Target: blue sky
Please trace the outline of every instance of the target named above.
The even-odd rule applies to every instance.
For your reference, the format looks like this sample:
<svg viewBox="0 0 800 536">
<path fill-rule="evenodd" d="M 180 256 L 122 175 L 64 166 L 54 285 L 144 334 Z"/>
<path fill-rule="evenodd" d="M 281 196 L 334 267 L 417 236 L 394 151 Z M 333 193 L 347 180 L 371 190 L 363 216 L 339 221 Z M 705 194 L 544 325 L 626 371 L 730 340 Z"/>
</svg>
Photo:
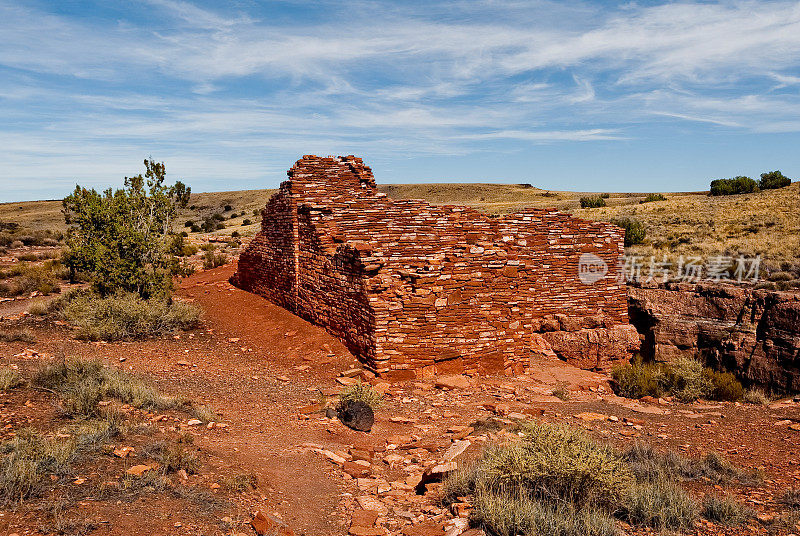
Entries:
<svg viewBox="0 0 800 536">
<path fill-rule="evenodd" d="M 779 169 L 792 178 L 800 178 L 800 2 L 565 2 L 502 0 L 485 1 L 282 1 L 186 2 L 177 0 L 62 2 L 0 0 L 0 201 L 63 197 L 77 183 L 99 187 L 121 184 L 122 176 L 138 173 L 147 155 L 166 162 L 170 180 L 182 179 L 198 191 L 276 187 L 292 163 L 303 154 L 357 154 L 373 167 L 378 182 L 527 182 L 548 189 L 628 191 L 703 190 L 710 179 Z"/>
</svg>

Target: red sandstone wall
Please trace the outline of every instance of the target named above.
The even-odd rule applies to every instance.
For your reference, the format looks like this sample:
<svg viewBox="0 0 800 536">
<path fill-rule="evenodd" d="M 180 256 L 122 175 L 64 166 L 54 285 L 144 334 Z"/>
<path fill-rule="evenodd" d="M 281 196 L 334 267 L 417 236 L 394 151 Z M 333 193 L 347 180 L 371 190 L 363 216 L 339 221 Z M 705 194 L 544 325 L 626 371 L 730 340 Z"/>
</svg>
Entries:
<svg viewBox="0 0 800 536">
<path fill-rule="evenodd" d="M 622 231 L 611 225 L 574 219 L 564 214 L 542 211 L 492 218 L 462 207 L 431 207 L 419 201 L 363 200 L 338 209 L 336 223 L 331 225 L 342 241 L 368 239 L 372 254 L 361 261 L 374 268 L 369 277 L 376 321 L 376 364 L 379 370 L 433 367 L 432 372 L 463 371 L 490 372 L 505 369 L 520 371 L 529 361 L 530 333 L 548 329 L 542 319 L 562 313 L 571 319 L 573 330 L 628 322 L 623 286 L 608 278 L 593 285 L 583 285 L 578 278 L 578 259 L 581 253 L 594 252 L 614 268 L 621 251 Z"/>
<path fill-rule="evenodd" d="M 266 297 L 271 301 L 291 311 L 296 311 L 296 264 L 297 228 L 293 205 L 288 183 L 283 183 L 280 191 L 271 198 L 262 213 L 262 223 L 261 232 L 257 234 L 240 257 L 235 282 L 241 288 Z"/>
<path fill-rule="evenodd" d="M 493 218 L 466 207 L 433 207 L 419 200 L 393 201 L 376 192 L 371 170 L 355 157 L 335 158 L 303 157 L 289 172 L 290 179 L 266 208 L 261 232 L 242 255 L 236 280 L 244 288 L 257 292 L 322 326 L 345 341 L 353 352 L 379 371 L 417 369 L 426 374 L 446 372 L 518 372 L 530 362 L 531 337 L 537 332 L 581 332 L 580 341 L 593 341 L 590 330 L 628 323 L 625 288 L 615 280 L 617 260 L 622 253 L 623 230 L 610 224 L 580 220 L 555 211 L 535 210 Z M 578 278 L 578 257 L 583 253 L 595 253 L 611 267 L 608 277 L 592 285 L 583 285 Z M 590 367 L 602 366 L 615 356 L 598 348 L 596 357 L 576 363 Z"/>
</svg>

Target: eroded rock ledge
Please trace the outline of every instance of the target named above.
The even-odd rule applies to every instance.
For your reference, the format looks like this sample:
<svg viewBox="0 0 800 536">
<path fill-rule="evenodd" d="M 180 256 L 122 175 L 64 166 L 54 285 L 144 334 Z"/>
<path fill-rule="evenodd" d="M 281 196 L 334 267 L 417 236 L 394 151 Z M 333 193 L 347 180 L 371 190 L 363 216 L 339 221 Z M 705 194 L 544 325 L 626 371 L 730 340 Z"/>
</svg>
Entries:
<svg viewBox="0 0 800 536">
<path fill-rule="evenodd" d="M 722 283 L 662 283 L 658 284 L 633 284 L 628 287 L 629 319 L 644 336 L 641 352 L 644 356 L 666 361 L 682 354 L 696 353 L 710 365 L 722 367 L 734 372 L 747 383 L 793 391 L 800 391 L 800 293 L 763 290 Z"/>
</svg>

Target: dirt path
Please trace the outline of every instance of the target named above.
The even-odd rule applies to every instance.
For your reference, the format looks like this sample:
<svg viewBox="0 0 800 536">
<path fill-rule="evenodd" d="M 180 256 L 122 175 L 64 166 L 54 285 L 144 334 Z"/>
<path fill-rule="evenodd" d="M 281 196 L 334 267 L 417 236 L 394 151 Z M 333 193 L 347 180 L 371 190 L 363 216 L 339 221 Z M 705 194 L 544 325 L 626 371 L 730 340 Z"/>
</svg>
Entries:
<svg viewBox="0 0 800 536">
<path fill-rule="evenodd" d="M 331 473 L 330 463 L 314 453 L 297 447 L 305 443 L 353 442 L 355 434 L 339 426 L 330 430 L 313 428 L 298 418 L 297 408 L 320 398 L 319 388 L 330 392 L 334 387 L 335 372 L 354 365 L 355 361 L 339 341 L 262 298 L 232 287 L 227 281 L 234 269 L 229 266 L 200 273 L 182 282 L 179 295 L 196 301 L 204 310 L 204 322 L 212 331 L 211 346 L 203 345 L 208 353 L 189 351 L 192 372 L 175 374 L 166 382 L 211 405 L 230 426 L 231 433 L 213 437 L 208 445 L 227 459 L 257 475 L 271 511 L 278 512 L 299 534 L 318 535 L 346 533 L 336 516 L 342 480 Z"/>
</svg>

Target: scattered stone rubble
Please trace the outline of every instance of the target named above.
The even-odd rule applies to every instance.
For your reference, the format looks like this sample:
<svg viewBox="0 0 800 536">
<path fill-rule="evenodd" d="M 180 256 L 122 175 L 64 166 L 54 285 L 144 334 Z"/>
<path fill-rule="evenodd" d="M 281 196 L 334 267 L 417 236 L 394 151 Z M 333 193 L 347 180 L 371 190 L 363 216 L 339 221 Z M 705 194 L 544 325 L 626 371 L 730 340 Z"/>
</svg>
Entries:
<svg viewBox="0 0 800 536">
<path fill-rule="evenodd" d="M 569 411 L 565 402 L 548 395 L 554 385 L 552 376 L 543 381 L 527 374 L 505 381 L 497 378 L 475 383 L 464 377 L 452 376 L 432 382 L 418 381 L 386 386 L 386 401 L 376 419 L 377 433 L 343 435 L 342 426 L 335 418 L 326 419 L 319 404 L 312 413 L 305 406 L 298 409 L 298 417 L 312 427 L 324 427 L 331 438 L 330 443 L 307 443 L 294 447 L 323 457 L 346 484 L 340 499 L 342 522 L 352 536 L 477 536 L 485 534 L 479 529 L 469 527 L 468 520 L 472 506 L 466 496 L 447 508 L 441 505 L 441 482 L 449 474 L 478 456 L 485 445 L 517 439 L 507 428 L 516 421 L 534 418 L 564 422 L 585 428 L 603 437 L 627 443 L 640 439 L 668 439 L 657 419 L 666 418 L 683 420 L 699 430 L 715 426 L 733 405 L 698 402 L 692 405 L 679 404 L 670 397 L 662 398 L 645 397 L 638 401 L 615 397 L 603 376 L 573 369 L 568 388 L 572 402 L 603 403 L 604 410 Z M 791 418 L 775 421 L 774 427 L 792 434 L 793 425 L 800 430 L 800 424 Z M 773 409 L 795 411 L 798 403 L 791 398 L 773 404 Z M 699 451 L 690 451 L 688 443 L 678 448 L 687 455 L 698 456 Z M 358 377 L 354 369 L 341 373 Z M 641 414 L 641 418 L 630 416 L 631 412 Z"/>
<path fill-rule="evenodd" d="M 532 209 L 495 218 L 463 206 L 432 206 L 420 200 L 393 201 L 377 191 L 371 170 L 356 156 L 322 158 L 309 155 L 299 159 L 262 213 L 262 228 L 242 254 L 231 283 L 260 295 L 321 326 L 345 342 L 351 352 L 374 371 L 401 379 L 430 378 L 444 374 L 504 373 L 517 375 L 529 366 L 531 358 L 554 355 L 585 369 L 606 369 L 639 348 L 638 334 L 628 322 L 625 285 L 615 276 L 623 249 L 623 230 L 609 223 L 586 221 L 552 210 Z M 604 267 L 606 275 L 591 283 L 582 282 L 578 271 L 585 256 Z"/>
</svg>

